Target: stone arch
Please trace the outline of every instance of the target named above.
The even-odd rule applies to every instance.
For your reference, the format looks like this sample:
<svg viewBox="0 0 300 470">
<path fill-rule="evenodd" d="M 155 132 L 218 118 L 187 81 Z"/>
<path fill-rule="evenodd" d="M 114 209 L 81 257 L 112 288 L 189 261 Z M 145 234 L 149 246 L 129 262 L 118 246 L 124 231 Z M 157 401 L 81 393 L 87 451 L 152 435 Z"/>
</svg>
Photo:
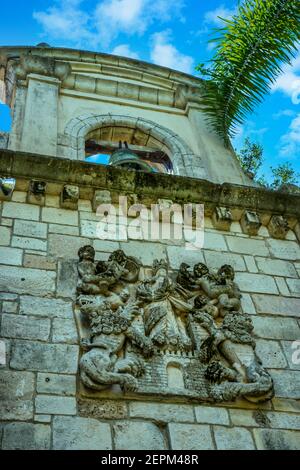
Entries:
<svg viewBox="0 0 300 470">
<path fill-rule="evenodd" d="M 88 133 L 103 126 L 118 126 L 136 128 L 161 142 L 169 151 L 169 156 L 173 166 L 174 175 L 193 176 L 192 172 L 193 164 L 197 162 L 197 167 L 203 169 L 201 177 L 206 178 L 207 174 L 200 156 L 196 156 L 190 148 L 179 135 L 173 132 L 167 128 L 152 121 L 141 118 L 136 118 L 124 115 L 102 114 L 85 114 L 70 120 L 65 129 L 64 136 L 64 141 L 68 140 L 73 151 L 73 155 L 75 159 L 81 160 L 85 160 L 85 138 Z M 190 170 L 187 170 L 187 165 Z"/>
</svg>

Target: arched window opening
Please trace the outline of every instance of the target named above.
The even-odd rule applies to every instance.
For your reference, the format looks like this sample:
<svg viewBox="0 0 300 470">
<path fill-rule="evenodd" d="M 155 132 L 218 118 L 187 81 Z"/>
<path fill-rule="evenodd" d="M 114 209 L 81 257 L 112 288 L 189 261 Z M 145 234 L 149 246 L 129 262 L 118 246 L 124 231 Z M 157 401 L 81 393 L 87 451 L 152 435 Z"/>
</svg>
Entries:
<svg viewBox="0 0 300 470">
<path fill-rule="evenodd" d="M 165 173 L 173 174 L 173 167 L 165 146 L 160 142 L 139 129 L 115 126 L 110 125 L 92 131 L 86 136 L 85 151 L 86 161 L 125 168 L 130 170 L 141 171 Z"/>
</svg>

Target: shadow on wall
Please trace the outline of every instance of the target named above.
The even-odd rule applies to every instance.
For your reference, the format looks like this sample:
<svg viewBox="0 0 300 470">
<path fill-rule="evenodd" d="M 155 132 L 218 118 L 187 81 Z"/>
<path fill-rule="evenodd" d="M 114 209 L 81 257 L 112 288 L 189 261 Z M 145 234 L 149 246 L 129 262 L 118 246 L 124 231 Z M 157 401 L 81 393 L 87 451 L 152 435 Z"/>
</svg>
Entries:
<svg viewBox="0 0 300 470">
<path fill-rule="evenodd" d="M 9 132 L 11 129 L 12 120 L 11 117 L 10 110 L 9 106 L 4 104 L 0 102 L 0 132 Z"/>
</svg>

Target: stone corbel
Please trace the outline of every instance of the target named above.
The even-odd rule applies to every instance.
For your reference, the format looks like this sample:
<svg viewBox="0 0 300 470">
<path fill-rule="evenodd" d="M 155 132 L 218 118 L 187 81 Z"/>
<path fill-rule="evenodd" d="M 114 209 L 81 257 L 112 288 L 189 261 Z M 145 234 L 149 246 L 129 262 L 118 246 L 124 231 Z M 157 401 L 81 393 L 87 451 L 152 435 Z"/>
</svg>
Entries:
<svg viewBox="0 0 300 470">
<path fill-rule="evenodd" d="M 45 204 L 46 182 L 42 181 L 35 180 L 31 180 L 29 185 L 29 189 L 27 195 L 27 203 L 36 204 L 42 206 L 46 205 Z"/>
<path fill-rule="evenodd" d="M 268 228 L 270 235 L 274 238 L 281 239 L 285 239 L 286 235 L 289 230 L 289 227 L 287 219 L 280 215 L 275 215 L 273 216 L 272 216 L 269 223 Z"/>
<path fill-rule="evenodd" d="M 259 230 L 262 225 L 259 215 L 255 212 L 249 211 L 245 211 L 240 221 L 243 233 L 244 233 L 251 236 L 255 236 L 257 235 Z"/>
<path fill-rule="evenodd" d="M 96 190 L 94 194 L 92 205 L 93 209 L 93 211 L 97 212 L 97 209 L 99 205 L 106 204 L 111 204 L 112 202 L 111 194 L 110 191 L 104 190 Z"/>
<path fill-rule="evenodd" d="M 214 227 L 219 230 L 229 231 L 232 221 L 232 216 L 231 212 L 228 208 L 222 207 L 216 207 L 212 217 L 212 222 Z"/>
<path fill-rule="evenodd" d="M 62 208 L 67 209 L 74 210 L 78 210 L 79 191 L 79 187 L 78 186 L 70 185 L 65 185 L 61 193 L 60 204 Z"/>
</svg>

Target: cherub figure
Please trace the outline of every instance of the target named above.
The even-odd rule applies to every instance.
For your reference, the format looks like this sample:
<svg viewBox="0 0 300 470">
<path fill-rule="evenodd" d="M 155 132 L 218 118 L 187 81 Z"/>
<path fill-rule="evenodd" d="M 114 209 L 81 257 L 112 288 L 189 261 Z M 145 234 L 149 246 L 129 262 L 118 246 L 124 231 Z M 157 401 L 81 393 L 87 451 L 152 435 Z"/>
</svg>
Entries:
<svg viewBox="0 0 300 470">
<path fill-rule="evenodd" d="M 229 265 L 223 265 L 216 274 L 209 273 L 205 265 L 199 264 L 195 266 L 194 271 L 197 266 L 197 283 L 202 289 L 207 296 L 211 299 L 218 299 L 218 306 L 220 315 L 224 317 L 227 312 L 239 310 L 241 305 L 240 301 L 241 297 L 240 291 L 237 285 L 234 281 L 235 274 L 233 268 Z"/>
<path fill-rule="evenodd" d="M 103 292 L 99 284 L 100 279 L 96 272 L 95 257 L 95 249 L 91 246 L 87 245 L 79 249 L 78 253 L 79 259 L 78 269 L 79 277 L 79 281 L 77 287 L 77 292 L 80 294 L 93 295 L 97 295 Z"/>
<path fill-rule="evenodd" d="M 177 283 L 185 289 L 189 289 L 191 290 L 194 286 L 194 279 L 192 274 L 189 270 L 190 266 L 186 263 L 181 263 L 177 276 L 177 280 L 176 278 Z"/>
<path fill-rule="evenodd" d="M 132 326 L 133 319 L 138 315 L 140 311 L 138 303 L 128 301 L 128 292 L 124 292 L 120 297 L 122 305 L 106 300 L 97 308 L 92 305 L 82 306 L 81 312 L 87 314 L 89 319 L 91 332 L 90 339 L 81 341 L 81 347 L 87 351 L 82 357 L 80 361 L 80 376 L 83 383 L 86 387 L 95 390 L 103 390 L 115 384 L 119 384 L 124 391 L 132 391 L 136 390 L 138 386 L 137 377 L 143 374 L 144 370 L 143 362 L 140 358 L 122 359 L 119 355 L 124 348 L 127 341 L 138 347 L 141 351 L 144 357 L 149 357 L 153 351 L 152 342 Z"/>
<path fill-rule="evenodd" d="M 77 287 L 77 292 L 82 295 L 109 295 L 110 289 L 124 276 L 128 275 L 128 271 L 125 266 L 126 257 L 121 250 L 110 256 L 108 261 L 100 261 L 95 265 L 95 249 L 91 246 L 83 246 L 78 253 L 79 259 L 78 270 L 80 278 Z"/>
<path fill-rule="evenodd" d="M 214 299 L 210 300 L 207 296 L 203 295 L 198 295 L 194 300 L 194 307 L 197 312 L 204 312 L 210 315 L 213 319 L 217 318 L 219 314 L 219 310 L 216 306 L 218 300 Z"/>
</svg>

